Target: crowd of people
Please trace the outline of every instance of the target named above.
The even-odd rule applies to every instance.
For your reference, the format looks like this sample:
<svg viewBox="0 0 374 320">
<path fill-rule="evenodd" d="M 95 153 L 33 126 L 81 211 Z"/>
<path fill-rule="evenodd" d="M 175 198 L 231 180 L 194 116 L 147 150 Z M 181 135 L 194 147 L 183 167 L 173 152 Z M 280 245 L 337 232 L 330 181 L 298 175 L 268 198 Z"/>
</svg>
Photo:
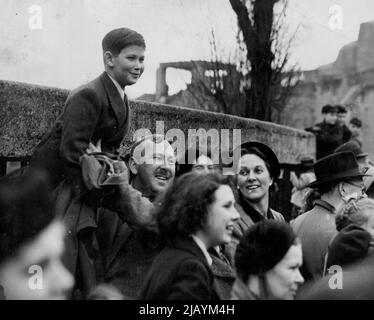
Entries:
<svg viewBox="0 0 374 320">
<path fill-rule="evenodd" d="M 374 201 L 369 198 L 373 177 L 373 169 L 361 149 L 360 135 L 344 125 L 335 126 L 338 110 L 330 105 L 323 108 L 324 122 L 316 126 L 318 160 L 302 158 L 301 172 L 291 174 L 294 191 L 291 201 L 295 206 L 290 223 L 285 220 L 284 215 L 271 208 L 271 193 L 281 173 L 279 160 L 271 147 L 259 142 L 247 141 L 234 150 L 238 155 L 235 175 L 222 175 L 222 165 L 213 162 L 211 153 L 194 146 L 187 150 L 183 159 L 177 158 L 171 142 L 156 134 L 137 137 L 124 157 L 117 152 L 128 131 L 132 119 L 124 88 L 137 82 L 144 69 L 145 41 L 138 32 L 125 28 L 109 31 L 102 42 L 105 71 L 96 79 L 70 93 L 63 110 L 53 127 L 37 147 L 29 165 L 0 179 L 0 295 L 2 299 L 76 299 L 218 300 L 222 299 L 247 300 L 334 298 L 334 292 L 327 292 L 326 285 L 330 267 L 338 265 L 352 271 L 363 268 L 368 275 L 374 232 Z M 351 285 L 345 286 L 345 297 L 354 299 L 372 293 L 369 289 L 358 290 L 363 279 L 352 277 Z M 352 128 L 361 126 L 357 119 L 351 119 Z"/>
<path fill-rule="evenodd" d="M 316 124 L 312 127 L 307 128 L 304 130 L 314 133 L 316 137 L 316 156 L 317 160 L 334 152 L 336 148 L 348 142 L 355 142 L 362 149 L 362 134 L 361 130 L 362 126 L 362 121 L 356 117 L 352 117 L 348 122 L 348 111 L 346 107 L 342 105 L 332 105 L 328 104 L 323 106 L 321 110 L 323 119 L 322 122 Z"/>
</svg>

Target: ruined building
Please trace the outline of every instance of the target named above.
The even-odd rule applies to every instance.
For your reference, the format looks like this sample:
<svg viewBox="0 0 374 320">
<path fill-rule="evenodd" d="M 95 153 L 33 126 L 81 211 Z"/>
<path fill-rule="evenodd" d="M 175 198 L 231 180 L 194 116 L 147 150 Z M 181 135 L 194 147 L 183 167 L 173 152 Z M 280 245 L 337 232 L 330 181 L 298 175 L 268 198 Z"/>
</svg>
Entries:
<svg viewBox="0 0 374 320">
<path fill-rule="evenodd" d="M 203 61 L 188 61 L 161 63 L 157 71 L 156 94 L 145 94 L 137 99 L 142 100 L 186 107 L 210 111 L 228 113 L 228 109 L 233 110 L 235 114 L 240 114 L 241 103 L 237 101 L 237 97 L 240 96 L 241 82 L 240 74 L 236 71 L 236 65 L 219 62 Z M 178 92 L 173 95 L 169 95 L 169 88 L 166 79 L 166 73 L 168 68 L 181 69 L 191 73 L 191 82 L 186 84 L 187 88 Z"/>
<path fill-rule="evenodd" d="M 359 33 L 358 40 L 346 45 L 339 51 L 336 61 L 310 71 L 303 71 L 301 80 L 293 91 L 290 99 L 281 116 L 280 123 L 300 129 L 312 126 L 316 122 L 321 120 L 321 107 L 326 104 L 343 104 L 348 107 L 351 116 L 356 116 L 363 120 L 363 147 L 365 151 L 371 154 L 374 160 L 374 116 L 374 21 L 361 24 Z M 240 107 L 245 104 L 239 102 L 234 103 L 238 96 L 242 96 L 240 77 L 234 65 L 202 61 L 192 61 L 188 62 L 181 62 L 161 63 L 157 73 L 156 94 L 142 96 L 138 99 L 153 102 L 157 102 L 212 111 L 225 112 L 224 107 L 213 93 L 224 85 L 226 95 L 225 100 L 230 106 L 232 114 L 241 114 Z M 187 85 L 187 89 L 169 96 L 166 80 L 166 68 L 175 68 L 191 71 L 191 83 Z M 213 72 L 218 70 L 220 77 L 216 78 Z"/>
<path fill-rule="evenodd" d="M 351 116 L 358 116 L 363 122 L 363 149 L 374 157 L 374 126 L 372 125 L 374 121 L 374 21 L 365 23 L 361 24 L 359 33 L 358 40 L 346 45 L 341 49 L 335 62 L 320 67 L 315 70 L 303 72 L 302 80 L 293 92 L 293 96 L 290 101 L 284 114 L 282 123 L 291 126 L 301 129 L 308 127 L 321 120 L 321 107 L 326 104 L 343 104 L 347 106 L 350 111 Z"/>
</svg>

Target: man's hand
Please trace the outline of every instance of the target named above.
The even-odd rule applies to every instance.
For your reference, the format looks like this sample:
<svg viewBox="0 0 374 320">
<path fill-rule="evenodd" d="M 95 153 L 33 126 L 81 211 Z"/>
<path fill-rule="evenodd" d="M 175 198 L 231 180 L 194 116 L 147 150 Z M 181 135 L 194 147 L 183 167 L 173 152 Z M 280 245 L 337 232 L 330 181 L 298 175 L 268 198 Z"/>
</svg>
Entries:
<svg viewBox="0 0 374 320">
<path fill-rule="evenodd" d="M 86 150 L 86 154 L 87 153 L 102 152 L 101 147 L 101 139 L 97 141 L 96 145 L 95 145 L 91 142 L 90 141 L 89 146 Z"/>
</svg>

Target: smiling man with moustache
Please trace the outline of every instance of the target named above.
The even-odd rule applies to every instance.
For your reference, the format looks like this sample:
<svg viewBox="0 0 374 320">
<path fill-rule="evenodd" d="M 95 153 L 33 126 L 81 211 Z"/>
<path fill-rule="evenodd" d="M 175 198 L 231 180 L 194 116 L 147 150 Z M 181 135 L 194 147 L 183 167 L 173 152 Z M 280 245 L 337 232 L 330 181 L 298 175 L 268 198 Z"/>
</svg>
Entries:
<svg viewBox="0 0 374 320">
<path fill-rule="evenodd" d="M 167 189 L 174 179 L 176 158 L 172 146 L 160 135 L 149 135 L 141 138 L 134 143 L 127 158 L 130 176 L 130 183 L 122 186 L 121 194 L 117 200 L 121 203 L 118 213 L 102 208 L 99 213 L 102 233 L 101 242 L 105 244 L 102 248 L 109 248 L 104 254 L 105 258 L 104 282 L 108 282 L 117 287 L 126 297 L 137 299 L 148 271 L 155 257 L 161 249 L 155 243 L 149 232 L 153 225 L 152 213 L 153 201 Z M 104 232 L 106 228 L 110 228 L 113 232 Z M 113 234 L 112 238 L 108 239 L 107 234 Z"/>
<path fill-rule="evenodd" d="M 175 170 L 176 158 L 172 146 L 160 135 L 150 135 L 142 138 L 133 145 L 128 163 L 130 170 L 130 175 L 131 185 L 136 189 L 142 193 L 142 195 L 152 201 L 172 183 L 175 175 Z"/>
</svg>

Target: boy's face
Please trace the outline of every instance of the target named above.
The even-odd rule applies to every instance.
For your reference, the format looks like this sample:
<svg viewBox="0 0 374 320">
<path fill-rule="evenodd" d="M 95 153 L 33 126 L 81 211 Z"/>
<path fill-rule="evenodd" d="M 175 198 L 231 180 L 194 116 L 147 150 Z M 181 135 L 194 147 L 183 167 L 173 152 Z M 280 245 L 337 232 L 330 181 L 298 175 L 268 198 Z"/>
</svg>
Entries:
<svg viewBox="0 0 374 320">
<path fill-rule="evenodd" d="M 335 124 L 337 120 L 337 113 L 333 112 L 334 113 L 327 113 L 323 114 L 325 122 L 329 124 Z"/>
<path fill-rule="evenodd" d="M 126 47 L 116 56 L 112 55 L 107 61 L 107 63 L 110 69 L 108 71 L 113 78 L 123 87 L 134 84 L 138 81 L 144 70 L 145 48 L 140 46 L 134 45 Z"/>
</svg>

